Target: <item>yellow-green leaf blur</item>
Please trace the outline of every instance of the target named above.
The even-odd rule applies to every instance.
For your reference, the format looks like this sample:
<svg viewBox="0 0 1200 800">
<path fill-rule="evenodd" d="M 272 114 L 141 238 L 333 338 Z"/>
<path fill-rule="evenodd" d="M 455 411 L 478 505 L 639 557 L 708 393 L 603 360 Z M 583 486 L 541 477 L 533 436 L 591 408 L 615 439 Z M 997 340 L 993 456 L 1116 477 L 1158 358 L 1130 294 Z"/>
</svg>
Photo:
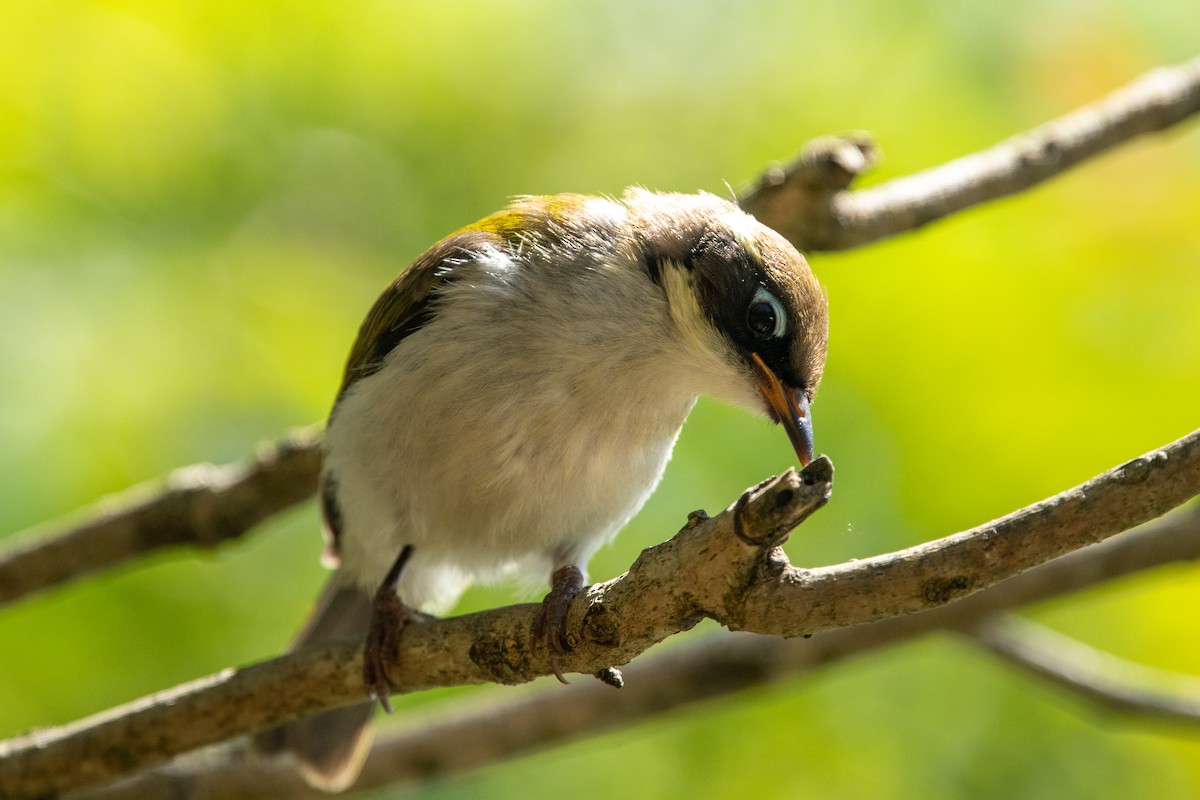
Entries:
<svg viewBox="0 0 1200 800">
<path fill-rule="evenodd" d="M 0 538 L 187 463 L 232 461 L 289 427 L 320 420 L 328 410 L 358 323 L 382 286 L 428 245 L 524 193 L 618 193 L 626 186 L 726 193 L 820 134 L 869 130 L 886 153 L 869 184 L 937 165 L 1055 117 L 1159 66 L 1196 56 L 1200 4 L 1178 0 L 1018 2 L 605 2 L 203 2 L 4 0 L 0 13 Z M 1059 491 L 1200 426 L 1200 128 L 1194 121 L 1086 164 L 1049 184 L 856 252 L 810 256 L 831 301 L 831 348 L 825 381 L 813 407 L 817 445 L 838 467 L 834 499 L 786 546 L 793 563 L 815 566 L 875 554 L 960 530 Z M 1196 731 L 1109 716 L 1010 670 L 963 641 L 939 636 L 861 658 L 804 678 L 387 797 L 768 798 L 1193 798 L 1200 795 L 1200 746 Z M 0 738 L 71 720 L 223 668 L 266 658 L 283 650 L 323 581 L 317 513 L 310 503 L 212 556 L 173 551 L 0 609 Z M 593 578 L 609 578 L 680 527 L 693 508 L 718 509 L 795 458 L 780 429 L 705 400 L 687 425 L 663 485 L 632 525 L 590 564 Z M 1029 609 L 1030 617 L 1094 645 L 1154 667 L 1200 674 L 1200 572 L 1172 567 Z M 401 712 L 500 691 L 487 687 L 397 699 Z M 501 604 L 531 595 L 497 587 L 472 591 L 464 608 Z"/>
</svg>

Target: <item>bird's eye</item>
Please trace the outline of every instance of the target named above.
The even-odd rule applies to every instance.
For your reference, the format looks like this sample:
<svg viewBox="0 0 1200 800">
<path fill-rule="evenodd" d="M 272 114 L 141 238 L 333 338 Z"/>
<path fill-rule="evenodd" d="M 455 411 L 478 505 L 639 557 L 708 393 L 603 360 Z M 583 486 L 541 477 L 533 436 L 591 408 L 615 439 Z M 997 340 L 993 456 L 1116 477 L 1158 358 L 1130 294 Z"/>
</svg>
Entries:
<svg viewBox="0 0 1200 800">
<path fill-rule="evenodd" d="M 760 286 L 754 295 L 746 312 L 746 324 L 751 333 L 761 338 L 782 338 L 786 332 L 786 317 L 781 301 L 764 287 Z"/>
</svg>

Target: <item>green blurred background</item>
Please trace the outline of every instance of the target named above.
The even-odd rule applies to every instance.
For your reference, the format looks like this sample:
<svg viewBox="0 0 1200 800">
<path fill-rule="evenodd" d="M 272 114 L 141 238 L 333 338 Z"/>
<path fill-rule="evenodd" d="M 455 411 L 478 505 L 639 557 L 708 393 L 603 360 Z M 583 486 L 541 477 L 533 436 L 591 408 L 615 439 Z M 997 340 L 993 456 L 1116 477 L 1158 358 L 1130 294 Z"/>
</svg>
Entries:
<svg viewBox="0 0 1200 800">
<path fill-rule="evenodd" d="M 608 2 L 587 10 L 556 2 L 4 2 L 0 19 L 0 532 L 18 531 L 186 463 L 239 459 L 257 441 L 324 417 L 358 322 L 380 287 L 431 242 L 524 192 L 618 192 L 627 185 L 724 193 L 818 135 L 855 128 L 873 132 L 887 155 L 873 182 L 934 165 L 1065 112 L 1155 67 L 1195 55 L 1200 5 L 1177 0 L 1016 2 Z M 815 409 L 818 445 L 839 468 L 835 499 L 787 546 L 793 561 L 811 566 L 874 554 L 953 532 L 1046 496 L 1200 425 L 1200 132 L 1195 125 L 1126 148 L 1035 191 L 857 252 L 810 258 L 831 298 L 830 366 Z M 1200 791 L 1197 731 L 1108 717 L 1013 673 L 959 641 L 940 637 L 875 655 L 803 679 L 433 785 L 404 796 L 575 797 L 1013 798 L 1194 798 Z M 75 718 L 225 667 L 268 657 L 282 649 L 322 582 L 316 514 L 309 504 L 212 557 L 173 552 L 0 610 L 0 736 Z M 663 485 L 630 529 L 592 561 L 593 577 L 611 578 L 700 507 L 715 511 L 793 459 L 781 432 L 736 410 L 703 401 L 686 428 Z M 1160 570 L 1029 611 L 1037 620 L 1126 657 L 1169 669 L 1200 673 L 1196 569 Z M 513 601 L 512 590 L 484 589 L 467 596 L 469 608 Z M 458 691 L 407 699 L 407 707 L 442 701 Z"/>
</svg>

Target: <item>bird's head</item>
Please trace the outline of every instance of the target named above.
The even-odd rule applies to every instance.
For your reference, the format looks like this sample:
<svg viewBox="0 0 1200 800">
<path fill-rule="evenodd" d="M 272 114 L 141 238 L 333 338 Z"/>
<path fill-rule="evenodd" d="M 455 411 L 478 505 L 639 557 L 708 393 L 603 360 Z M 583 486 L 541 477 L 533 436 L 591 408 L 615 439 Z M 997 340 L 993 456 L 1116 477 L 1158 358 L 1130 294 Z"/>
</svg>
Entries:
<svg viewBox="0 0 1200 800">
<path fill-rule="evenodd" d="M 828 335 L 827 300 L 803 256 L 784 238 L 732 204 L 712 195 L 659 194 L 633 189 L 623 196 L 651 278 L 664 289 L 675 331 L 682 341 L 698 390 L 764 413 L 783 425 L 802 465 L 813 458 L 813 436 L 810 406 L 825 365 Z"/>
</svg>

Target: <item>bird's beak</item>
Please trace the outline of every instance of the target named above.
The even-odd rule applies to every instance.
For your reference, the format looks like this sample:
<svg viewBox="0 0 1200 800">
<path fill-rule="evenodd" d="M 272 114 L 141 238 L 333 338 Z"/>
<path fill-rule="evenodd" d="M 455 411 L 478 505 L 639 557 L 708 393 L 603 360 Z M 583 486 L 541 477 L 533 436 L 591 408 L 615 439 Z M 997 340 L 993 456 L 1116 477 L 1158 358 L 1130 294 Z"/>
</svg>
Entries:
<svg viewBox="0 0 1200 800">
<path fill-rule="evenodd" d="M 812 461 L 814 453 L 813 432 L 808 399 L 803 390 L 786 386 L 755 352 L 750 356 L 755 369 L 757 387 L 773 411 L 777 421 L 783 425 L 799 459 L 801 467 L 806 466 Z"/>
</svg>

